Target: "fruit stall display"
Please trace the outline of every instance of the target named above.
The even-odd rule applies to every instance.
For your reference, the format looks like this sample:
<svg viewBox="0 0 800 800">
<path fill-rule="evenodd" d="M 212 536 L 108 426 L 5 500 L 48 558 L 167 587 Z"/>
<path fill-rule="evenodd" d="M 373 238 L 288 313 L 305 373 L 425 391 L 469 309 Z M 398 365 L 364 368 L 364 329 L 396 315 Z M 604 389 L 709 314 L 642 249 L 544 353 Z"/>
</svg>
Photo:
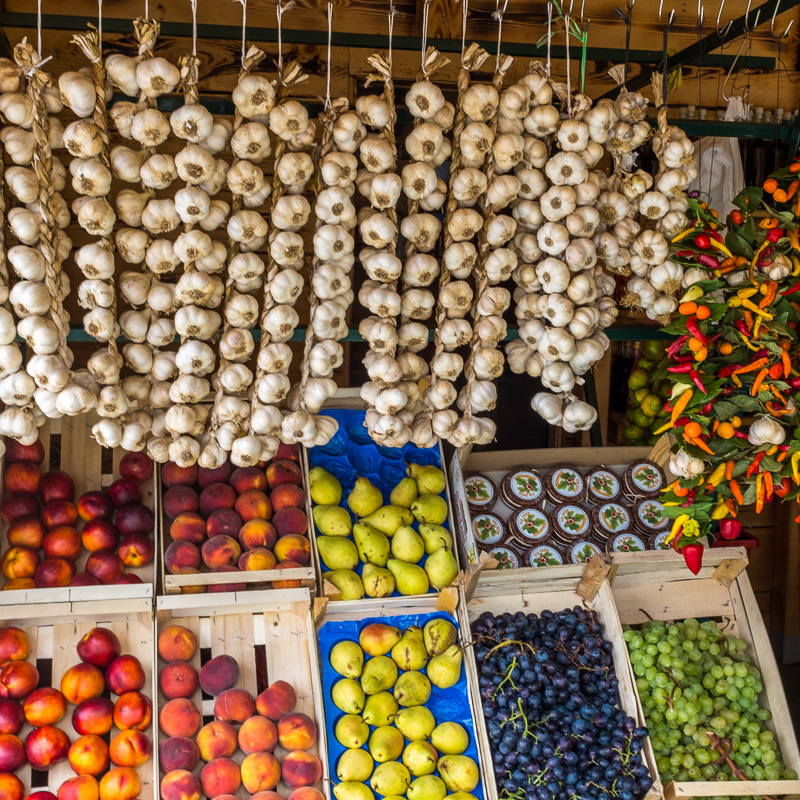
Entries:
<svg viewBox="0 0 800 800">
<path fill-rule="evenodd" d="M 625 424 L 622 431 L 624 444 L 636 446 L 645 445 L 653 446 L 658 438 L 655 432 L 666 422 L 669 416 L 664 408 L 665 402 L 670 396 L 672 384 L 668 379 L 653 380 L 653 371 L 665 354 L 666 343 L 656 340 L 647 340 L 640 343 L 635 364 L 628 378 L 628 405 L 625 415 Z"/>
<path fill-rule="evenodd" d="M 458 560 L 453 538 L 447 482 L 441 447 L 421 448 L 408 444 L 401 448 L 388 448 L 372 442 L 364 423 L 364 412 L 356 410 L 333 410 L 327 412 L 339 422 L 339 428 L 328 444 L 307 450 L 309 491 L 313 507 L 312 537 L 318 554 L 323 594 L 345 600 L 421 595 L 448 587 L 458 574 Z"/>
<path fill-rule="evenodd" d="M 229 460 L 214 469 L 194 465 L 183 467 L 169 461 L 160 468 L 163 552 L 162 576 L 165 592 L 227 592 L 267 586 L 280 589 L 303 585 L 311 588 L 316 580 L 308 530 L 308 503 L 303 481 L 300 446 L 282 444 L 274 458 L 267 463 L 246 467 L 234 467 Z"/>
</svg>

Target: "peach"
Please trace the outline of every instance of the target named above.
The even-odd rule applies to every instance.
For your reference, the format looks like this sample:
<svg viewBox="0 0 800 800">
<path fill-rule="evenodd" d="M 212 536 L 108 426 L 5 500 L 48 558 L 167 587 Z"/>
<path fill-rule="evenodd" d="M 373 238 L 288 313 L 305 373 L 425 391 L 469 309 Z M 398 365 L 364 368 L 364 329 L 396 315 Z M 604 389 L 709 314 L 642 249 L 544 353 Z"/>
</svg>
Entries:
<svg viewBox="0 0 800 800">
<path fill-rule="evenodd" d="M 239 495 L 236 500 L 234 508 L 244 522 L 254 519 L 269 519 L 272 515 L 272 506 L 269 498 L 264 492 L 257 490 L 249 490 Z"/>
<path fill-rule="evenodd" d="M 105 492 L 99 491 L 87 491 L 78 499 L 77 506 L 78 514 L 81 519 L 86 522 L 99 519 L 110 520 L 113 514 L 113 505 L 109 496 Z"/>
<path fill-rule="evenodd" d="M 149 738 L 141 731 L 132 729 L 122 731 L 113 738 L 109 745 L 109 755 L 112 763 L 116 766 L 124 766 L 136 768 L 146 763 L 152 755 L 152 744 Z"/>
<path fill-rule="evenodd" d="M 24 746 L 22 742 L 16 735 L 10 734 L 0 734 L 0 772 L 14 772 L 27 763 Z"/>
<path fill-rule="evenodd" d="M 46 531 L 38 517 L 31 516 L 19 518 L 10 524 L 7 533 L 7 541 L 10 546 L 23 546 L 35 549 L 39 549 L 42 545 Z"/>
<path fill-rule="evenodd" d="M 273 553 L 269 550 L 265 548 L 257 548 L 243 553 L 240 557 L 237 565 L 239 569 L 245 571 L 270 570 L 274 568 L 277 562 Z"/>
<path fill-rule="evenodd" d="M 73 771 L 78 775 L 87 775 L 98 776 L 105 772 L 109 764 L 108 746 L 103 739 L 95 735 L 84 735 L 77 739 L 69 748 L 68 759 Z"/>
<path fill-rule="evenodd" d="M 198 649 L 197 638 L 193 632 L 187 628 L 177 625 L 171 625 L 161 631 L 158 637 L 158 652 L 161 658 L 167 662 L 176 661 L 190 661 Z"/>
<path fill-rule="evenodd" d="M 302 482 L 302 473 L 298 464 L 293 461 L 283 459 L 272 461 L 266 470 L 266 475 L 270 490 L 282 484 L 289 483 L 300 486 Z"/>
<path fill-rule="evenodd" d="M 298 579 L 291 579 L 289 580 L 274 580 L 271 584 L 273 589 L 278 589 L 297 588 L 301 586 L 301 581 Z M 287 560 L 276 565 L 276 570 L 302 568 L 302 565 L 295 561 Z"/>
<path fill-rule="evenodd" d="M 276 543 L 273 551 L 278 562 L 289 561 L 293 561 L 299 564 L 304 565 L 308 563 L 310 556 L 310 543 L 306 537 L 298 534 L 289 534 L 279 538 Z"/>
<path fill-rule="evenodd" d="M 197 512 L 199 509 L 199 498 L 197 493 L 193 488 L 181 485 L 170 487 L 164 494 L 162 500 L 165 514 L 171 519 L 176 518 L 180 513 L 187 512 Z"/>
<path fill-rule="evenodd" d="M 268 717 L 258 716 L 252 716 L 241 724 L 238 734 L 239 747 L 246 755 L 256 752 L 273 751 L 277 743 L 277 727 Z"/>
<path fill-rule="evenodd" d="M 62 558 L 47 558 L 42 561 L 36 569 L 34 576 L 34 581 L 37 587 L 44 588 L 69 586 L 76 574 L 76 568 L 74 562 L 70 560 Z"/>
<path fill-rule="evenodd" d="M 202 689 L 206 694 L 216 697 L 235 686 L 239 678 L 240 670 L 238 662 L 231 655 L 223 654 L 213 658 L 202 666 L 199 673 L 199 682 Z"/>
<path fill-rule="evenodd" d="M 269 790 L 255 793 L 251 795 L 250 800 L 285 800 L 281 795 L 274 791 L 270 791 Z"/>
<path fill-rule="evenodd" d="M 135 800 L 139 795 L 142 789 L 142 782 L 136 770 L 130 767 L 117 767 L 106 773 L 100 781 L 99 794 L 101 800 Z"/>
<path fill-rule="evenodd" d="M 196 767 L 200 759 L 200 753 L 197 744 L 191 739 L 187 737 L 172 737 L 165 740 L 159 747 L 159 760 L 161 769 L 165 772 L 170 772 L 176 770 L 186 770 L 190 772 Z"/>
<path fill-rule="evenodd" d="M 199 499 L 200 513 L 207 517 L 214 511 L 223 508 L 233 508 L 236 500 L 236 492 L 230 485 L 222 483 L 214 483 L 205 488 L 201 493 Z"/>
<path fill-rule="evenodd" d="M 29 795 L 26 800 L 57 800 L 56 796 L 52 793 L 46 790 L 40 790 Z"/>
<path fill-rule="evenodd" d="M 197 672 L 194 667 L 185 662 L 178 661 L 170 663 L 159 672 L 158 678 L 161 691 L 167 699 L 188 698 L 192 697 L 199 687 L 199 681 Z"/>
<path fill-rule="evenodd" d="M 180 736 L 193 737 L 198 731 L 202 724 L 202 717 L 192 701 L 186 698 L 179 698 L 169 701 L 163 706 L 159 714 L 159 727 L 168 736 Z"/>
<path fill-rule="evenodd" d="M 289 444 L 281 443 L 278 447 L 275 455 L 275 459 L 282 460 L 289 460 L 299 463 L 300 457 L 300 444 Z"/>
<path fill-rule="evenodd" d="M 21 492 L 10 492 L 0 504 L 0 517 L 5 523 L 10 523 L 23 517 L 39 516 L 39 503 L 34 495 Z"/>
<path fill-rule="evenodd" d="M 232 509 L 224 508 L 212 512 L 207 521 L 206 526 L 207 534 L 209 538 L 217 535 L 228 535 L 233 537 L 237 536 L 243 523 L 242 519 L 237 512 Z"/>
<path fill-rule="evenodd" d="M 174 575 L 176 570 L 188 567 L 193 568 L 198 568 L 201 563 L 201 557 L 200 552 L 197 546 L 187 541 L 173 541 L 167 548 L 164 555 L 164 562 L 168 572 Z"/>
<path fill-rule="evenodd" d="M 256 713 L 255 701 L 251 694 L 245 690 L 233 688 L 222 692 L 216 699 L 214 707 L 214 719 L 237 724 L 242 723 Z"/>
<path fill-rule="evenodd" d="M 132 503 L 141 503 L 143 498 L 142 489 L 138 482 L 130 478 L 119 478 L 110 484 L 107 491 L 114 507 L 118 509 Z"/>
<path fill-rule="evenodd" d="M 25 789 L 23 783 L 16 775 L 9 773 L 0 773 L 0 796 L 6 800 L 23 800 L 25 793 Z M 47 792 L 53 800 L 55 800 L 54 796 Z M 27 800 L 31 800 L 32 796 Z"/>
<path fill-rule="evenodd" d="M 78 514 L 76 506 L 70 500 L 53 500 L 45 504 L 42 511 L 41 518 L 42 522 L 48 531 L 61 526 L 75 526 L 78 521 Z"/>
<path fill-rule="evenodd" d="M 8 438 L 6 441 L 6 459 L 8 463 L 20 461 L 30 461 L 36 464 L 41 464 L 45 456 L 45 451 L 42 442 L 38 440 L 30 445 L 25 445 L 20 443 L 15 440 Z"/>
<path fill-rule="evenodd" d="M 219 584 L 211 584 L 207 586 L 207 592 L 212 593 L 238 592 L 247 590 L 248 585 L 246 582 L 235 582 Z M 239 567 L 224 565 L 223 566 L 215 567 L 209 571 L 213 573 L 226 572 L 240 572 Z"/>
<path fill-rule="evenodd" d="M 201 728 L 196 737 L 196 742 L 202 759 L 207 762 L 223 757 L 232 757 L 236 752 L 238 743 L 236 730 L 227 721 L 212 721 Z"/>
<path fill-rule="evenodd" d="M 95 777 L 88 775 L 82 775 L 67 780 L 58 788 L 58 800 L 99 800 L 99 785 Z"/>
<path fill-rule="evenodd" d="M 86 564 L 86 571 L 95 576 L 103 584 L 111 584 L 124 572 L 124 563 L 117 553 L 106 549 L 101 549 L 91 553 L 87 559 Z"/>
<path fill-rule="evenodd" d="M 65 698 L 60 691 L 49 687 L 44 687 L 35 690 L 23 701 L 23 709 L 26 721 L 33 727 L 41 727 L 45 725 L 55 725 L 66 715 L 67 705 Z"/>
<path fill-rule="evenodd" d="M 304 491 L 300 486 L 289 483 L 284 483 L 276 487 L 270 494 L 270 501 L 275 512 L 287 507 L 305 508 L 306 500 Z"/>
<path fill-rule="evenodd" d="M 82 662 L 67 669 L 62 677 L 60 685 L 61 691 L 68 702 L 77 705 L 88 699 L 99 697 L 105 691 L 105 683 L 102 672 L 92 664 Z"/>
<path fill-rule="evenodd" d="M 294 712 L 286 715 L 278 721 L 278 737 L 281 747 L 289 751 L 302 750 L 309 750 L 317 740 L 317 729 L 314 721 L 308 715 L 298 712 Z"/>
<path fill-rule="evenodd" d="M 47 725 L 33 730 L 27 737 L 25 741 L 25 750 L 27 761 L 32 768 L 39 771 L 44 771 L 48 770 L 57 764 L 67 759 L 70 746 L 70 742 L 66 733 L 54 726 Z"/>
<path fill-rule="evenodd" d="M 222 566 L 232 566 L 236 564 L 242 552 L 241 547 L 237 541 L 230 536 L 220 535 L 211 538 L 202 545 L 201 552 L 203 562 L 210 568 Z M 22 575 L 19 577 L 26 577 Z"/>
<path fill-rule="evenodd" d="M 163 484 L 169 488 L 176 485 L 185 485 L 190 486 L 194 485 L 197 481 L 199 473 L 199 468 L 196 464 L 188 467 L 182 467 L 172 462 L 167 462 L 161 466 L 161 479 Z"/>
<path fill-rule="evenodd" d="M 258 752 L 246 756 L 241 765 L 241 777 L 244 788 L 251 794 L 260 791 L 274 790 L 281 778 L 281 764 L 271 752 Z"/>
<path fill-rule="evenodd" d="M 132 503 L 118 508 L 115 518 L 115 524 L 121 534 L 142 533 L 148 534 L 153 532 L 155 523 L 154 513 L 150 508 L 141 503 Z"/>
<path fill-rule="evenodd" d="M 6 580 L 2 587 L 2 591 L 20 590 L 24 590 L 36 588 L 36 584 L 33 578 L 13 578 L 9 580 Z"/>
<path fill-rule="evenodd" d="M 16 700 L 9 698 L 0 698 L 0 734 L 18 734 L 22 728 L 25 722 L 25 717 L 22 705 Z"/>
<path fill-rule="evenodd" d="M 108 667 L 106 673 L 106 681 L 111 692 L 121 695 L 127 692 L 139 691 L 144 687 L 146 676 L 141 663 L 137 657 L 129 654 L 125 654 L 114 659 Z"/>
<path fill-rule="evenodd" d="M 119 466 L 120 475 L 125 478 L 129 478 L 141 483 L 147 480 L 152 476 L 154 467 L 153 462 L 144 452 L 127 452 L 121 460 Z"/>
<path fill-rule="evenodd" d="M 55 500 L 72 501 L 74 497 L 75 491 L 74 483 L 72 479 L 66 472 L 60 470 L 58 471 L 51 471 L 45 474 L 41 478 L 39 488 L 39 493 L 42 500 L 45 504 Z"/>
<path fill-rule="evenodd" d="M 201 784 L 198 778 L 193 775 L 189 771 L 181 769 L 177 769 L 169 772 L 162 778 L 160 786 L 160 795 L 163 800 L 200 800 L 201 792 Z"/>
<path fill-rule="evenodd" d="M 136 730 L 143 731 L 148 729 L 152 720 L 152 703 L 147 696 L 138 691 L 129 691 L 121 695 L 116 702 L 113 715 L 114 725 L 120 730 Z"/>
<path fill-rule="evenodd" d="M 290 535 L 288 534 L 302 535 L 306 534 L 308 529 L 308 520 L 306 514 L 302 509 L 295 507 L 286 507 L 277 512 L 273 519 L 273 523 L 279 536 Z"/>
<path fill-rule="evenodd" d="M 190 594 L 203 593 L 207 591 L 207 587 L 203 584 L 199 585 L 186 585 L 180 587 L 181 593 Z M 186 567 L 182 568 L 177 568 L 171 573 L 177 575 L 186 574 L 202 574 L 199 569 L 191 567 Z"/>
<path fill-rule="evenodd" d="M 39 680 L 39 674 L 37 669 L 27 661 L 10 661 L 0 663 L 0 698 L 22 699 L 27 696 L 37 687 Z"/>
<path fill-rule="evenodd" d="M 94 576 L 86 572 L 81 572 L 76 574 L 74 578 L 70 582 L 69 586 L 91 586 L 100 585 L 100 581 Z"/>
<path fill-rule="evenodd" d="M 155 553 L 155 547 L 153 539 L 145 533 L 130 533 L 123 538 L 119 545 L 117 553 L 123 564 L 128 567 L 137 568 L 145 566 L 153 562 Z"/>
<path fill-rule="evenodd" d="M 293 711 L 297 701 L 296 693 L 292 685 L 285 681 L 279 680 L 271 685 L 256 698 L 256 707 L 259 714 L 270 719 L 274 722 L 278 722 L 281 718 Z"/>
<path fill-rule="evenodd" d="M 6 491 L 12 492 L 19 491 L 35 494 L 38 490 L 41 476 L 38 466 L 32 462 L 28 461 L 19 461 L 8 465 L 4 475 L 4 483 Z"/>
<path fill-rule="evenodd" d="M 115 633 L 107 628 L 98 627 L 92 629 L 83 636 L 75 648 L 81 661 L 91 664 L 102 669 L 107 667 L 121 654 L 121 642 Z"/>
<path fill-rule="evenodd" d="M 181 512 L 172 522 L 170 526 L 170 535 L 173 540 L 182 540 L 189 541 L 196 544 L 200 544 L 204 542 L 206 538 L 206 524 L 204 519 L 199 514 L 192 512 Z"/>
<path fill-rule="evenodd" d="M 8 579 L 19 578 L 29 578 L 33 577 L 40 562 L 40 559 L 37 551 L 28 547 L 12 547 L 4 553 L 0 562 L 0 571 L 4 577 Z"/>
<path fill-rule="evenodd" d="M 323 794 L 318 790 L 310 786 L 306 786 L 293 790 L 287 799 L 288 800 L 324 800 Z M 250 799 L 253 800 L 258 800 L 255 796 Z"/>
<path fill-rule="evenodd" d="M 0 629 L 0 661 L 23 661 L 27 659 L 30 654 L 30 643 L 27 634 L 21 629 L 13 626 L 10 626 Z"/>
<path fill-rule="evenodd" d="M 320 760 L 315 756 L 305 751 L 298 750 L 287 753 L 281 762 L 282 779 L 285 784 L 292 789 L 316 785 L 322 778 L 322 768 Z"/>
<path fill-rule="evenodd" d="M 85 549 L 91 553 L 100 550 L 115 550 L 119 539 L 119 533 L 116 527 L 109 521 L 102 519 L 98 519 L 87 522 L 84 526 L 81 533 L 82 543 Z"/>
<path fill-rule="evenodd" d="M 233 794 L 238 790 L 241 784 L 241 778 L 239 766 L 232 760 L 228 758 L 218 758 L 206 764 L 201 771 L 200 779 L 203 793 L 212 800 L 220 795 Z"/>
<path fill-rule="evenodd" d="M 238 539 L 242 547 L 247 550 L 252 550 L 258 548 L 272 549 L 277 541 L 277 533 L 272 523 L 266 520 L 258 519 L 254 519 L 249 521 L 242 526 L 238 535 Z"/>
<path fill-rule="evenodd" d="M 241 494 L 249 490 L 265 490 L 268 486 L 267 478 L 263 470 L 256 467 L 239 467 L 233 471 L 228 482 L 233 487 L 237 494 Z"/>
<path fill-rule="evenodd" d="M 124 573 L 119 576 L 113 581 L 113 585 L 138 584 L 143 583 L 141 577 L 133 573 Z"/>
<path fill-rule="evenodd" d="M 228 462 L 226 462 L 219 467 L 215 468 L 199 468 L 197 481 L 201 488 L 205 488 L 214 483 L 228 483 L 234 467 Z"/>
<path fill-rule="evenodd" d="M 80 735 L 92 734 L 103 736 L 109 732 L 113 724 L 114 703 L 110 699 L 102 697 L 97 697 L 82 701 L 74 710 L 72 716 L 72 724 L 75 731 Z"/>
<path fill-rule="evenodd" d="M 58 557 L 73 560 L 78 559 L 82 551 L 82 544 L 81 537 L 76 528 L 71 526 L 60 526 L 51 530 L 45 537 L 43 543 L 43 550 L 46 558 L 53 558 Z"/>
</svg>

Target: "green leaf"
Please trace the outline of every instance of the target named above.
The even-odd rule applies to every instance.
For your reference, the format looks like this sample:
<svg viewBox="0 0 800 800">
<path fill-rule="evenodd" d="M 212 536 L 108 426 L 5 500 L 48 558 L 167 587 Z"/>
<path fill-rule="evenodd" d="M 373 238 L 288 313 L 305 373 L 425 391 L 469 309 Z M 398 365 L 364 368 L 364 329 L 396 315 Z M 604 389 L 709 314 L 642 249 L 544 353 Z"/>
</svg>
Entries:
<svg viewBox="0 0 800 800">
<path fill-rule="evenodd" d="M 737 415 L 738 407 L 732 402 L 725 400 L 717 400 L 714 404 L 712 408 L 713 411 L 718 420 L 723 421 Z"/>
</svg>

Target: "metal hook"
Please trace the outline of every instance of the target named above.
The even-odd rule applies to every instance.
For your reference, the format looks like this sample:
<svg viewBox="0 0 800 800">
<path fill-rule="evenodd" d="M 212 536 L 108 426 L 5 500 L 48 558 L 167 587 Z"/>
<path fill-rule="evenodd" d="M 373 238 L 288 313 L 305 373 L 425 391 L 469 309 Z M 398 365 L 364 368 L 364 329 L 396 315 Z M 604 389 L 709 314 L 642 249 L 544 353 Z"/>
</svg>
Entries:
<svg viewBox="0 0 800 800">
<path fill-rule="evenodd" d="M 757 27 L 760 14 L 760 9 L 756 11 L 755 20 L 751 28 L 749 24 L 749 13 L 751 8 L 752 0 L 748 0 L 747 8 L 744 17 L 744 34 L 739 48 L 732 64 L 727 74 L 721 90 L 722 95 L 726 102 L 730 102 L 731 98 L 726 95 L 725 89 L 731 77 L 741 55 L 745 47 L 749 41 L 755 28 Z"/>
<path fill-rule="evenodd" d="M 658 15 L 659 23 L 662 27 L 664 33 L 668 33 L 674 23 L 675 13 L 674 7 L 670 12 L 669 18 L 665 24 L 662 18 L 663 4 L 664 0 L 660 0 L 659 7 Z"/>
<path fill-rule="evenodd" d="M 331 106 L 330 88 L 331 78 L 331 60 L 332 36 L 333 0 L 328 0 L 327 7 L 328 36 L 327 41 L 327 58 L 326 81 L 326 87 L 325 110 L 330 110 Z"/>
<path fill-rule="evenodd" d="M 722 48 L 725 43 L 725 39 L 727 36 L 733 23 L 732 19 L 721 28 L 720 27 L 720 22 L 723 9 L 725 4 L 725 0 L 721 1 L 716 19 L 715 28 L 717 35 L 722 39 L 721 46 Z"/>
<path fill-rule="evenodd" d="M 702 38 L 703 33 L 704 21 L 704 8 L 702 4 L 702 0 L 698 0 L 697 7 L 698 9 L 697 14 L 697 18 L 695 27 L 698 41 Z"/>
<path fill-rule="evenodd" d="M 457 4 L 460 3 L 462 7 L 462 12 L 461 49 L 461 60 L 462 68 L 464 65 L 464 57 L 466 46 L 466 35 L 467 23 L 469 0 L 456 0 Z"/>
<path fill-rule="evenodd" d="M 779 5 L 777 2 L 771 20 L 770 31 L 771 35 L 774 40 L 779 43 L 787 37 L 793 24 L 794 20 L 790 20 L 786 28 L 782 34 L 778 35 L 775 32 L 775 23 L 778 11 Z"/>
<path fill-rule="evenodd" d="M 393 0 L 389 0 L 388 25 L 388 55 L 387 62 L 391 70 L 393 59 L 393 53 L 392 49 L 394 21 L 396 13 L 396 9 Z"/>
<path fill-rule="evenodd" d="M 623 78 L 622 86 L 625 86 L 627 82 L 629 61 L 630 42 L 632 25 L 632 17 L 635 0 L 626 0 L 626 12 L 618 7 L 615 10 L 617 14 L 624 23 L 626 27 L 626 39 Z"/>
</svg>

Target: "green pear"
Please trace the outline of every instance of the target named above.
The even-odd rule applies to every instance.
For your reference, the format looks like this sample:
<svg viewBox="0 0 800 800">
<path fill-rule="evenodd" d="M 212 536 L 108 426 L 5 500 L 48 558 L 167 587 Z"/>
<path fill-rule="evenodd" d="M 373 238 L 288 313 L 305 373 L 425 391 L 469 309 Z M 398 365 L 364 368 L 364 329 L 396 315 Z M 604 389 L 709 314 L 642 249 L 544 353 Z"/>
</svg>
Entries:
<svg viewBox="0 0 800 800">
<path fill-rule="evenodd" d="M 424 543 L 420 535 L 409 526 L 401 526 L 397 531 L 391 542 L 391 550 L 393 558 L 414 564 L 418 562 L 423 556 L 425 552 Z"/>
<path fill-rule="evenodd" d="M 424 523 L 419 525 L 419 532 L 424 542 L 426 554 L 430 555 L 440 548 L 444 547 L 452 549 L 453 543 L 453 538 L 449 531 L 441 525 L 436 525 Z"/>
<path fill-rule="evenodd" d="M 368 786 L 364 783 L 352 781 L 346 781 L 333 785 L 333 793 L 336 800 L 375 800 L 374 795 Z"/>
<path fill-rule="evenodd" d="M 394 720 L 399 708 L 398 704 L 391 693 L 387 691 L 383 691 L 376 694 L 368 696 L 366 700 L 362 715 L 365 722 L 369 725 L 376 727 L 386 726 L 391 724 Z"/>
<path fill-rule="evenodd" d="M 406 707 L 424 705 L 429 699 L 431 692 L 431 683 L 424 673 L 417 671 L 404 672 L 394 683 L 394 696 L 400 706 Z"/>
<path fill-rule="evenodd" d="M 315 467 L 309 470 L 309 490 L 312 501 L 318 505 L 326 505 L 337 506 L 341 502 L 342 494 L 342 488 L 340 483 L 337 478 L 322 467 Z"/>
<path fill-rule="evenodd" d="M 383 499 L 380 489 L 374 486 L 368 478 L 364 477 L 359 477 L 356 481 L 354 487 L 348 495 L 347 502 L 349 509 L 358 517 L 367 517 L 379 509 L 383 504 Z"/>
<path fill-rule="evenodd" d="M 436 726 L 430 736 L 431 742 L 438 751 L 444 755 L 459 755 L 465 752 L 469 745 L 469 735 L 467 731 L 463 726 L 456 722 L 446 721 Z"/>
<path fill-rule="evenodd" d="M 352 541 L 341 536 L 320 536 L 315 539 L 322 560 L 327 568 L 331 570 L 352 570 L 359 564 L 359 558 L 356 546 Z"/>
<path fill-rule="evenodd" d="M 421 494 L 413 504 L 411 510 L 415 519 L 421 523 L 435 524 L 440 525 L 448 519 L 448 505 L 446 500 L 440 496 L 435 494 Z"/>
<path fill-rule="evenodd" d="M 418 496 L 418 491 L 416 481 L 412 478 L 408 477 L 401 480 L 392 490 L 390 494 L 390 504 L 407 508 L 409 509 Z"/>
<path fill-rule="evenodd" d="M 416 778 L 431 774 L 435 771 L 439 756 L 435 748 L 429 742 L 421 740 L 416 740 L 409 743 L 404 750 L 402 756 L 402 762 L 408 769 L 411 775 Z"/>
<path fill-rule="evenodd" d="M 426 672 L 430 681 L 434 686 L 444 689 L 453 687 L 460 680 L 463 657 L 463 650 L 457 645 L 452 645 L 443 653 L 432 658 L 428 663 Z"/>
<path fill-rule="evenodd" d="M 385 656 L 379 656 L 368 660 L 361 675 L 361 685 L 365 695 L 372 695 L 390 689 L 396 682 L 398 673 L 396 665 L 392 659 Z"/>
<path fill-rule="evenodd" d="M 424 465 L 410 464 L 408 468 L 408 474 L 415 480 L 419 494 L 431 494 L 438 495 L 445 491 L 446 485 L 446 478 L 444 472 L 440 469 L 432 465 Z"/>
<path fill-rule="evenodd" d="M 438 772 L 450 792 L 471 792 L 478 784 L 480 777 L 477 765 L 472 758 L 461 755 L 447 755 L 438 760 Z"/>
<path fill-rule="evenodd" d="M 401 525 L 410 525 L 415 518 L 409 509 L 398 506 L 388 505 L 379 509 L 361 521 L 370 525 L 391 538 Z"/>
<path fill-rule="evenodd" d="M 404 795 L 410 783 L 410 773 L 404 765 L 396 761 L 382 763 L 375 769 L 370 780 L 370 785 L 374 791 L 380 795 Z"/>
<path fill-rule="evenodd" d="M 390 559 L 386 565 L 394 577 L 397 591 L 402 595 L 409 595 L 426 594 L 429 589 L 429 582 L 424 569 L 414 564 L 409 564 L 398 559 Z"/>
<path fill-rule="evenodd" d="M 430 583 L 435 589 L 440 590 L 450 585 L 456 577 L 458 573 L 458 568 L 455 557 L 451 549 L 442 547 L 429 556 L 426 560 L 424 567 Z"/>
<path fill-rule="evenodd" d="M 401 756 L 404 746 L 404 741 L 401 733 L 395 728 L 391 726 L 382 726 L 375 729 L 370 736 L 368 745 L 370 753 L 375 761 L 382 763 L 396 760 Z"/>
<path fill-rule="evenodd" d="M 379 567 L 385 567 L 390 555 L 390 545 L 388 537 L 383 533 L 372 526 L 363 522 L 359 522 L 354 525 L 353 535 L 360 559 L 365 563 L 375 565 Z"/>
<path fill-rule="evenodd" d="M 348 749 L 341 755 L 337 764 L 337 777 L 342 781 L 366 782 L 372 773 L 374 765 L 371 755 L 365 749 Z"/>
<path fill-rule="evenodd" d="M 335 728 L 335 737 L 339 743 L 348 748 L 359 748 L 363 746 L 369 738 L 369 727 L 365 721 L 359 716 L 355 714 L 346 714 L 337 721 Z M 345 780 L 340 775 L 340 779 Z"/>
<path fill-rule="evenodd" d="M 456 643 L 458 636 L 456 627 L 449 621 L 441 618 L 437 618 L 428 622 L 423 629 L 423 637 L 426 649 L 430 656 L 440 655 L 451 646 Z"/>
<path fill-rule="evenodd" d="M 364 595 L 364 587 L 358 574 L 351 570 L 340 569 L 326 572 L 323 573 L 323 579 L 328 581 L 337 589 L 341 592 L 341 600 L 352 600 L 361 599 Z"/>
<path fill-rule="evenodd" d="M 428 656 L 424 644 L 422 630 L 419 626 L 412 625 L 405 630 L 399 642 L 392 648 L 391 656 L 400 669 L 406 671 L 423 669 L 428 661 Z"/>
<path fill-rule="evenodd" d="M 365 693 L 358 681 L 351 679 L 341 679 L 332 687 L 331 696 L 334 703 L 338 708 L 348 714 L 356 715 L 361 713 L 363 709 L 365 701 Z"/>
<path fill-rule="evenodd" d="M 351 518 L 347 510 L 339 506 L 329 505 L 316 505 L 313 509 L 313 514 L 314 522 L 318 532 L 324 535 L 335 536 L 342 536 L 346 537 L 350 535 L 352 528 L 352 523 Z"/>
<path fill-rule="evenodd" d="M 407 796 L 408 800 L 443 800 L 448 792 L 444 783 L 438 776 L 432 775 L 427 775 L 414 780 L 411 784 L 407 792 Z"/>
<path fill-rule="evenodd" d="M 354 642 L 348 640 L 344 640 L 337 643 L 332 649 L 330 655 L 330 664 L 337 673 L 347 678 L 359 678 L 363 667 L 364 658 L 364 654 L 359 645 Z"/>
<path fill-rule="evenodd" d="M 382 623 L 371 623 L 362 628 L 359 634 L 359 643 L 364 652 L 371 656 L 382 656 L 387 654 L 401 638 L 400 630 L 396 627 Z"/>
<path fill-rule="evenodd" d="M 375 598 L 389 597 L 394 593 L 395 587 L 395 580 L 391 573 L 387 570 L 372 564 L 365 564 L 362 573 L 361 577 L 365 593 L 368 597 Z"/>
<path fill-rule="evenodd" d="M 401 709 L 396 715 L 394 724 L 407 740 L 412 741 L 427 739 L 431 736 L 436 724 L 432 712 L 424 706 L 420 705 Z"/>
</svg>

